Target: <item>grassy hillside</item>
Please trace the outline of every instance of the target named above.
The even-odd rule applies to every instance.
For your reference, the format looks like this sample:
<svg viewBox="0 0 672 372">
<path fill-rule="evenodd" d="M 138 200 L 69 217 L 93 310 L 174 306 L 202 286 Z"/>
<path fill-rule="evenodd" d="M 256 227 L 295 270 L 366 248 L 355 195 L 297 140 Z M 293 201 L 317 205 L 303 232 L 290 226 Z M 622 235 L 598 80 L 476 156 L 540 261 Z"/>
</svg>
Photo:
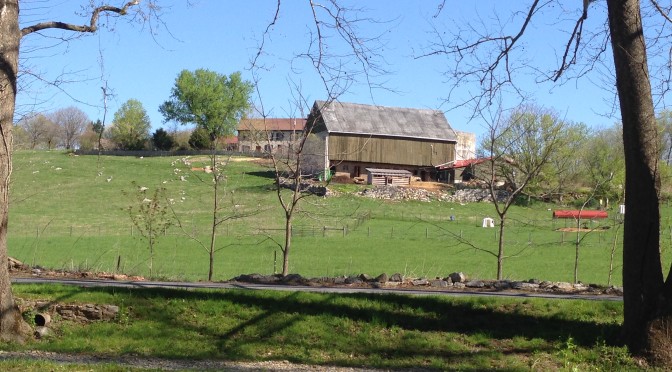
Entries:
<svg viewBox="0 0 672 372">
<path fill-rule="evenodd" d="M 127 208 L 136 202 L 137 186 L 148 187 L 149 196 L 155 188 L 163 187 L 182 228 L 173 226 L 160 238 L 153 270 L 160 277 L 194 280 L 205 279 L 207 271 L 207 254 L 189 234 L 206 243 L 212 210 L 212 181 L 204 171 L 191 171 L 207 164 L 207 157 L 167 157 L 147 158 L 76 156 L 55 152 L 20 151 L 15 154 L 10 211 L 10 255 L 31 264 L 58 268 L 109 271 L 121 271 L 132 274 L 147 275 L 148 248 L 132 225 Z M 493 278 L 495 274 L 496 229 L 485 229 L 480 226 L 483 217 L 495 217 L 493 206 L 487 203 L 458 204 L 435 201 L 383 201 L 355 196 L 350 192 L 363 186 L 331 185 L 338 193 L 334 197 L 306 199 L 295 223 L 294 249 L 290 261 L 290 271 L 307 276 L 327 276 L 385 272 L 427 277 L 444 276 L 454 271 L 463 271 L 472 277 Z M 253 214 L 243 219 L 233 219 L 221 227 L 215 270 L 215 280 L 227 279 L 242 273 L 272 273 L 280 268 L 280 254 L 277 243 L 281 240 L 282 211 L 277 202 L 268 169 L 249 159 L 231 159 L 226 167 L 225 214 Z M 512 279 L 572 280 L 576 234 L 554 231 L 570 222 L 551 219 L 551 205 L 537 204 L 531 207 L 514 207 L 509 214 L 510 227 L 506 231 L 507 254 L 512 256 L 505 261 L 504 274 Z M 607 284 L 612 246 L 616 238 L 612 284 L 620 284 L 621 242 L 622 230 L 615 225 L 599 233 L 582 234 L 579 280 Z M 672 234 L 664 233 L 661 238 L 667 258 Z M 663 222 L 669 227 L 669 208 L 665 208 Z M 612 220 L 601 224 L 613 225 Z"/>
</svg>

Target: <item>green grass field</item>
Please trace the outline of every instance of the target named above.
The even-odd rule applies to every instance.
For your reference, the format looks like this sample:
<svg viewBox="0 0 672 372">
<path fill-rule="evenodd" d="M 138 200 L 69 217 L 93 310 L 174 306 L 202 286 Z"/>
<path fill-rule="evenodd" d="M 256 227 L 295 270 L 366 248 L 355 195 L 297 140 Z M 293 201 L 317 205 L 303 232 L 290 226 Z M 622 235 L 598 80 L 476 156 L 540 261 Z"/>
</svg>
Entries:
<svg viewBox="0 0 672 372">
<path fill-rule="evenodd" d="M 152 189 L 163 186 L 182 227 L 173 226 L 160 238 L 154 260 L 154 275 L 163 278 L 201 280 L 207 278 L 207 253 L 189 234 L 207 243 L 211 215 L 212 192 L 210 175 L 190 168 L 205 166 L 207 157 L 190 157 L 187 164 L 179 157 L 146 158 L 75 156 L 57 152 L 15 152 L 10 205 L 9 254 L 29 264 L 61 269 L 76 269 L 148 275 L 149 249 L 133 227 L 126 208 L 137 201 L 132 197 L 140 185 Z M 354 196 L 349 192 L 364 186 L 330 185 L 339 193 L 334 197 L 306 199 L 296 220 L 290 271 L 306 276 L 329 276 L 359 274 L 400 273 L 416 277 L 446 276 L 453 271 L 462 271 L 471 277 L 486 279 L 495 278 L 497 240 L 496 229 L 482 229 L 481 222 L 485 216 L 495 217 L 494 207 L 487 203 L 456 204 L 443 202 L 383 201 Z M 283 219 L 267 169 L 247 159 L 231 159 L 226 168 L 227 178 L 223 214 L 252 213 L 250 217 L 232 220 L 220 228 L 215 266 L 215 280 L 225 280 L 240 274 L 254 272 L 268 274 L 280 269 L 281 254 L 278 247 Z M 576 233 L 558 233 L 557 228 L 572 225 L 569 221 L 551 219 L 550 209 L 558 206 L 537 203 L 530 207 L 513 207 L 509 215 L 506 243 L 505 277 L 512 279 L 572 281 Z M 611 220 L 600 223 L 611 228 L 581 235 L 579 277 L 582 282 L 608 284 L 611 251 L 616 238 L 612 284 L 621 284 L 621 229 Z M 665 259 L 669 261 L 672 232 L 670 228 L 670 207 L 664 206 L 661 240 Z M 357 221 L 364 214 L 371 218 Z"/>
</svg>

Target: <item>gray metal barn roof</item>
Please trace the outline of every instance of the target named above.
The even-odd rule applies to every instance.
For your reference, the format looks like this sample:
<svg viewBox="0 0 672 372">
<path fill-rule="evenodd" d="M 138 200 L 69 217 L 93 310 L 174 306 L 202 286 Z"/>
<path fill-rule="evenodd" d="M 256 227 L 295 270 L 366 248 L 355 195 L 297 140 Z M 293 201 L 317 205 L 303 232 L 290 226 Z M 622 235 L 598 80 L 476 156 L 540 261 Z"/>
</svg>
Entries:
<svg viewBox="0 0 672 372">
<path fill-rule="evenodd" d="M 336 133 L 370 135 L 414 138 L 456 142 L 458 137 L 449 124 L 442 111 L 434 110 L 391 107 L 358 104 L 352 103 L 332 102 L 325 106 L 325 101 L 316 101 L 313 109 L 321 109 L 322 118 L 329 133 Z"/>
</svg>

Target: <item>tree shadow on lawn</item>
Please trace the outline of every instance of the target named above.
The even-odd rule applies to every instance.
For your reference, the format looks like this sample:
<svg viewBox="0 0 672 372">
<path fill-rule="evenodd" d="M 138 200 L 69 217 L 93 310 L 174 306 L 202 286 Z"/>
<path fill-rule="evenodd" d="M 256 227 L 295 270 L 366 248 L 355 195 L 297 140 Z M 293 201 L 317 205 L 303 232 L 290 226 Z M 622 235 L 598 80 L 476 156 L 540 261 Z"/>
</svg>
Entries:
<svg viewBox="0 0 672 372">
<path fill-rule="evenodd" d="M 265 170 L 267 171 L 257 171 L 245 172 L 245 174 L 258 177 L 270 179 L 275 179 L 275 175 L 274 171 L 270 170 Z"/>
<path fill-rule="evenodd" d="M 478 369 L 492 367 L 491 361 L 506 355 L 531 355 L 538 352 L 555 353 L 564 342 L 571 340 L 576 345 L 589 348 L 602 343 L 616 345 L 620 328 L 617 324 L 599 324 L 591 321 L 571 320 L 550 316 L 533 316 L 520 313 L 520 308 L 514 308 L 517 302 L 459 301 L 446 297 L 363 294 L 322 294 L 291 292 L 263 292 L 244 290 L 231 290 L 206 292 L 165 289 L 137 289 L 132 296 L 150 300 L 176 299 L 196 302 L 200 300 L 220 301 L 251 310 L 236 314 L 217 314 L 207 321 L 184 322 L 179 309 L 164 306 L 148 315 L 166 327 L 162 337 L 183 338 L 190 334 L 197 335 L 201 341 L 214 347 L 190 358 L 221 358 L 237 360 L 288 360 L 296 363 L 359 366 L 365 364 L 380 367 L 412 367 L 423 361 L 430 366 L 437 362 L 474 366 Z M 165 350 L 164 357 L 175 357 L 185 354 L 176 350 Z M 473 336 L 481 341 L 466 340 Z"/>
</svg>

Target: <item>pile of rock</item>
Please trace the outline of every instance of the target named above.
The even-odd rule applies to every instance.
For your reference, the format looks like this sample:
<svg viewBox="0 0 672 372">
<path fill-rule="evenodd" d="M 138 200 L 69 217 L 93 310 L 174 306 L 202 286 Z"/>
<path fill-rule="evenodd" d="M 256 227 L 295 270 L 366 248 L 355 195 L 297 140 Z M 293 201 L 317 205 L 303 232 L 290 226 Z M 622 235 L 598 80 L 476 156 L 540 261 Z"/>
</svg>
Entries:
<svg viewBox="0 0 672 372">
<path fill-rule="evenodd" d="M 364 189 L 356 195 L 377 199 L 388 200 L 412 200 L 428 202 L 434 200 L 441 200 L 444 193 L 423 189 L 402 187 L 384 186 L 379 186 L 371 188 Z"/>
<path fill-rule="evenodd" d="M 412 200 L 428 202 L 435 201 L 441 201 L 459 203 L 492 202 L 492 198 L 488 189 L 474 188 L 456 190 L 455 192 L 448 191 L 436 191 L 419 188 L 414 188 L 387 186 L 377 186 L 360 191 L 356 195 L 370 198 L 386 200 Z M 504 201 L 508 196 L 507 190 L 496 190 L 496 196 L 498 201 Z"/>
<path fill-rule="evenodd" d="M 480 189 L 476 188 L 474 189 L 463 189 L 457 190 L 452 194 L 445 193 L 441 195 L 440 200 L 449 202 L 462 203 L 487 202 L 492 202 L 492 198 L 489 189 Z M 506 190 L 496 190 L 496 197 L 499 202 L 505 201 L 509 194 Z"/>
<path fill-rule="evenodd" d="M 280 275 L 247 274 L 236 277 L 230 281 L 261 284 L 276 284 L 318 286 L 341 286 L 383 288 L 410 288 L 440 290 L 502 291 L 506 290 L 515 291 L 542 292 L 572 294 L 611 295 L 622 296 L 622 288 L 611 286 L 602 286 L 594 284 L 586 285 L 582 283 L 575 283 L 543 281 L 532 279 L 525 281 L 499 280 L 485 280 L 469 279 L 463 272 L 455 272 L 443 278 L 410 278 L 398 273 L 388 276 L 385 272 L 375 277 L 365 274 L 351 276 L 305 278 L 298 274 L 291 274 L 284 277 Z"/>
</svg>

